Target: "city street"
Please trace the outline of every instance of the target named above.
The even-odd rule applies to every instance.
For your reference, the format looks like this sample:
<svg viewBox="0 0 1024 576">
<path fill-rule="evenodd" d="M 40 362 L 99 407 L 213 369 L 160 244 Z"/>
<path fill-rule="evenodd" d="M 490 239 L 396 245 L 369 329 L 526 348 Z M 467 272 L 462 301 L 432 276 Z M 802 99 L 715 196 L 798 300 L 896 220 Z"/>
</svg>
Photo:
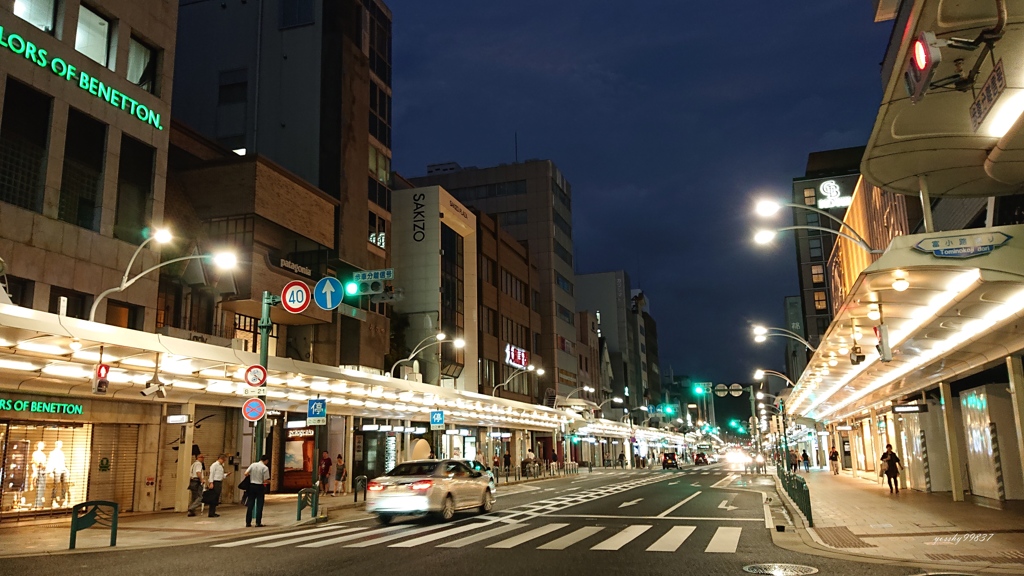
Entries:
<svg viewBox="0 0 1024 576">
<path fill-rule="evenodd" d="M 726 487 L 738 476 L 722 464 L 678 470 L 621 471 L 603 470 L 552 480 L 500 488 L 495 511 L 489 515 L 460 514 L 453 523 L 441 524 L 432 519 L 408 519 L 386 527 L 367 515 L 314 527 L 306 526 L 281 531 L 238 528 L 238 536 L 220 541 L 144 550 L 87 552 L 47 557 L 49 573 L 124 575 L 166 574 L 172 564 L 182 570 L 198 569 L 204 574 L 292 574 L 327 573 L 344 568 L 346 573 L 431 575 L 501 567 L 501 574 L 574 574 L 589 571 L 637 574 L 742 574 L 744 565 L 779 562 L 811 566 L 826 574 L 916 574 L 916 570 L 836 560 L 790 552 L 773 545 L 761 493 Z M 39 557 L 7 558 L 0 569 L 1 574 L 28 574 L 38 565 Z"/>
</svg>

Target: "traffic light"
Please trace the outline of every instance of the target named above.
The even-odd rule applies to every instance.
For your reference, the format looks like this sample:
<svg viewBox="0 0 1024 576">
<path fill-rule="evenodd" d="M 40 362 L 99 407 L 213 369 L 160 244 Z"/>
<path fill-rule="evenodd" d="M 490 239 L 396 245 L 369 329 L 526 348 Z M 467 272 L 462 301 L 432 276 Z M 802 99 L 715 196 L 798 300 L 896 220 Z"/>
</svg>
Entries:
<svg viewBox="0 0 1024 576">
<path fill-rule="evenodd" d="M 932 77 L 941 61 L 940 42 L 932 32 L 925 31 L 920 33 L 911 45 L 910 56 L 904 76 L 907 91 L 913 104 L 919 102 L 924 96 L 930 87 Z"/>
<path fill-rule="evenodd" d="M 696 395 L 703 395 L 705 392 L 704 387 L 701 385 L 695 385 L 693 389 L 693 393 Z"/>
<path fill-rule="evenodd" d="M 108 378 L 110 367 L 106 364 L 99 364 L 95 366 L 92 383 L 92 393 L 98 395 L 105 395 L 107 392 L 109 384 Z"/>
<path fill-rule="evenodd" d="M 385 280 L 381 279 L 351 279 L 344 283 L 345 298 L 354 297 L 358 297 L 366 295 L 372 295 L 384 293 L 385 288 Z"/>
<path fill-rule="evenodd" d="M 662 412 L 666 415 L 671 416 L 675 415 L 677 411 L 675 406 L 671 404 L 665 404 L 662 408 Z"/>
</svg>

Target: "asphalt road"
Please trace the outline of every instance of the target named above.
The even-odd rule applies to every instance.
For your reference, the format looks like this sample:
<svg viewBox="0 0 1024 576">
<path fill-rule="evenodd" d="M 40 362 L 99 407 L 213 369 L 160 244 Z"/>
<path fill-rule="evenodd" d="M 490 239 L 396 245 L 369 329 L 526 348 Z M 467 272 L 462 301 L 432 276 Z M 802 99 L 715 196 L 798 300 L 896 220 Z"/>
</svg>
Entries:
<svg viewBox="0 0 1024 576">
<path fill-rule="evenodd" d="M 820 574 L 899 576 L 920 573 L 911 569 L 874 564 L 863 564 L 795 553 L 773 546 L 760 493 L 727 488 L 730 474 L 722 465 L 675 471 L 608 471 L 508 487 L 500 486 L 494 512 L 484 516 L 467 514 L 446 525 L 423 519 L 407 519 L 385 528 L 368 515 L 358 514 L 345 521 L 283 530 L 239 529 L 237 537 L 221 541 L 146 550 L 102 551 L 41 557 L 4 559 L 0 564 L 0 575 L 49 574 L 123 576 L 197 573 L 205 576 L 250 574 L 269 575 L 333 574 L 426 576 L 466 574 L 543 576 L 566 574 L 695 575 L 739 575 L 748 564 L 772 562 L 793 563 L 817 568 Z"/>
</svg>

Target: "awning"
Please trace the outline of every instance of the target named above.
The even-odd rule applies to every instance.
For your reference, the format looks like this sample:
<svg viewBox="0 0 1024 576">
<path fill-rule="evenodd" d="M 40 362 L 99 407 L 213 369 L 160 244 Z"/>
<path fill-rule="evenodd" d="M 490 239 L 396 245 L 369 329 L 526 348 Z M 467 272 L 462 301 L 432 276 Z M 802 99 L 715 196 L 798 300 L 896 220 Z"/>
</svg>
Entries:
<svg viewBox="0 0 1024 576">
<path fill-rule="evenodd" d="M 984 229 L 944 232 L 897 237 L 879 259 L 859 275 L 800 379 L 786 407 L 788 413 L 829 421 L 841 420 L 858 412 L 908 394 L 915 393 L 943 381 L 964 377 L 1002 362 L 1006 356 L 1024 350 L 1024 323 L 1013 322 L 1024 316 L 1024 224 Z M 875 327 L 884 322 L 888 328 L 893 360 L 881 362 Z M 855 365 L 850 357 L 854 345 L 859 346 L 865 360 Z M 909 282 L 909 287 L 897 292 L 892 283 L 901 276 Z M 880 320 L 869 318 L 877 310 Z"/>
</svg>

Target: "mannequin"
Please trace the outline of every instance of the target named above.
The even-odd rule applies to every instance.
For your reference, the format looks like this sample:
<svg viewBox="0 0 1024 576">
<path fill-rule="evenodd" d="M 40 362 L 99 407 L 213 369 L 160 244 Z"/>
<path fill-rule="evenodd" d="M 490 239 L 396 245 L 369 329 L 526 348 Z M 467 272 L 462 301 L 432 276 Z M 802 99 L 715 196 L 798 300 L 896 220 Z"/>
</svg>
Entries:
<svg viewBox="0 0 1024 576">
<path fill-rule="evenodd" d="M 47 458 L 44 451 L 46 444 L 41 441 L 36 444 L 36 449 L 32 456 L 32 474 L 35 481 L 36 496 L 34 505 L 37 509 L 43 507 L 45 497 L 45 493 L 47 478 Z"/>
<path fill-rule="evenodd" d="M 66 466 L 66 460 L 62 448 L 63 444 L 61 440 L 57 440 L 53 451 L 51 451 L 47 459 L 46 467 L 47 477 L 52 473 L 53 481 L 53 485 L 51 495 L 52 506 L 55 507 L 64 505 L 67 496 L 69 471 Z"/>
</svg>

